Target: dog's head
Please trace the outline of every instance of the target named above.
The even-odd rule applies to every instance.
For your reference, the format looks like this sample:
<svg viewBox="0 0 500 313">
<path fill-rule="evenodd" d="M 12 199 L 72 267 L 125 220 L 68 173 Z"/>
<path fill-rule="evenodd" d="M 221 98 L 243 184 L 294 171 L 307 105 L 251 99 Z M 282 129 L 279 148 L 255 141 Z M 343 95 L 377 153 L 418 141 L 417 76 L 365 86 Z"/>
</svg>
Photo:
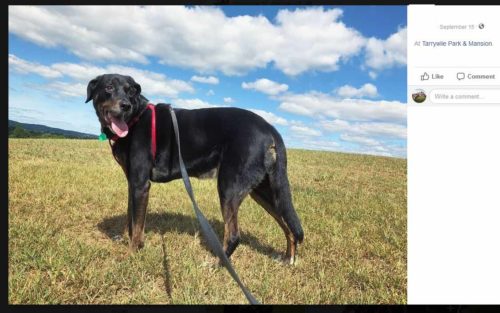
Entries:
<svg viewBox="0 0 500 313">
<path fill-rule="evenodd" d="M 125 137 L 128 133 L 128 128 L 127 123 L 133 116 L 137 114 L 141 108 L 143 97 L 140 95 L 141 91 L 141 87 L 132 77 L 116 74 L 104 74 L 92 79 L 89 83 L 87 89 L 87 96 L 86 103 L 92 100 L 95 109 L 103 130 L 107 127 L 109 129 L 120 137 Z"/>
</svg>

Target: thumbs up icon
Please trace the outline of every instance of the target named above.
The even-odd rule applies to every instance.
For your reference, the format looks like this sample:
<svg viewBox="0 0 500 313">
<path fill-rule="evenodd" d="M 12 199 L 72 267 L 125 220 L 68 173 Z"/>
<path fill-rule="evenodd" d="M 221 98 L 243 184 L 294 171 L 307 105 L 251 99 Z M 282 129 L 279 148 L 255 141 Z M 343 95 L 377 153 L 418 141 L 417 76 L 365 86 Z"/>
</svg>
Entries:
<svg viewBox="0 0 500 313">
<path fill-rule="evenodd" d="M 429 76 L 427 72 L 424 72 L 423 76 L 422 74 L 421 77 L 421 81 L 429 80 Z"/>
</svg>

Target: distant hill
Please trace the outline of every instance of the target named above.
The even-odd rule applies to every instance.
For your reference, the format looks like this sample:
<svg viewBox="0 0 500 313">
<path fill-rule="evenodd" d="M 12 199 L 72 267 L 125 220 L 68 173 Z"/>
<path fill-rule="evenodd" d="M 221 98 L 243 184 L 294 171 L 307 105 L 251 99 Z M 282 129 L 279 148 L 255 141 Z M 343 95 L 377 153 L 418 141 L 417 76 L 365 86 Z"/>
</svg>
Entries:
<svg viewBox="0 0 500 313">
<path fill-rule="evenodd" d="M 23 123 L 11 120 L 8 121 L 9 131 L 9 137 L 14 138 L 61 138 L 84 139 L 97 139 L 98 136 L 90 134 L 83 133 L 56 128 L 50 127 L 43 125 Z"/>
</svg>

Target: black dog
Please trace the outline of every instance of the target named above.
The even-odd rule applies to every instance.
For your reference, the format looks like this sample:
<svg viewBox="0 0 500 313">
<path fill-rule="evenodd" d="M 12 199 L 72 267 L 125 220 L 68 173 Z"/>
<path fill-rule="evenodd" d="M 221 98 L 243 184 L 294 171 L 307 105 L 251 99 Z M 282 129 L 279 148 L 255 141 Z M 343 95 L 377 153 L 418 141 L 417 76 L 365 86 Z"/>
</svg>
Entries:
<svg viewBox="0 0 500 313">
<path fill-rule="evenodd" d="M 223 246 L 228 258 L 233 253 L 240 240 L 237 217 L 239 206 L 248 194 L 268 212 L 278 223 L 283 230 L 287 240 L 287 249 L 286 256 L 290 263 L 294 263 L 297 246 L 303 239 L 303 232 L 300 221 L 293 206 L 286 169 L 287 163 L 285 146 L 281 137 L 276 129 L 259 116 L 249 111 L 236 108 L 209 108 L 195 110 L 175 109 L 180 133 L 181 151 L 189 176 L 196 177 L 217 176 L 220 204 L 225 225 Z M 124 171 L 128 181 L 128 229 L 131 250 L 135 251 L 144 246 L 144 229 L 150 182 L 167 182 L 181 177 L 177 147 L 168 105 L 160 104 L 156 106 L 156 127 L 157 151 L 154 157 L 151 148 L 152 111 L 146 109 L 148 101 L 141 93 L 141 86 L 130 77 L 116 74 L 104 74 L 88 82 L 86 102 L 92 101 L 103 130 L 109 138 L 113 137 L 118 138 L 113 146 L 113 155 Z M 136 124 L 128 126 L 132 120 Z"/>
</svg>

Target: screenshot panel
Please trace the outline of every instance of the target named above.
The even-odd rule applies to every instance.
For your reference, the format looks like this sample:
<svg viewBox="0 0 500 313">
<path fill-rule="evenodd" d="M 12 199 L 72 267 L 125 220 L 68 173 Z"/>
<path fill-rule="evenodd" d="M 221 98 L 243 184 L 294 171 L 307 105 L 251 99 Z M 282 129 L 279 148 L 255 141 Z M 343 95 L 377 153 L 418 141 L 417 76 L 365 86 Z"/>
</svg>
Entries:
<svg viewBox="0 0 500 313">
<path fill-rule="evenodd" d="M 500 277 L 499 221 L 500 217 L 500 140 L 500 48 L 499 23 L 500 6 L 459 6 L 409 5 L 408 10 L 408 252 L 408 303 L 498 303 L 500 299 L 499 285 Z"/>
<path fill-rule="evenodd" d="M 218 262 L 204 238 L 182 182 L 173 182 L 181 167 L 176 156 L 180 145 L 198 204 L 215 231 L 242 282 L 259 302 L 270 304 L 500 304 L 500 6 L 402 5 L 296 5 L 284 6 L 232 5 L 210 6 L 9 6 L 8 164 L 9 304 L 246 304 L 248 299 Z M 174 139 L 169 105 L 177 110 L 182 140 Z"/>
</svg>

